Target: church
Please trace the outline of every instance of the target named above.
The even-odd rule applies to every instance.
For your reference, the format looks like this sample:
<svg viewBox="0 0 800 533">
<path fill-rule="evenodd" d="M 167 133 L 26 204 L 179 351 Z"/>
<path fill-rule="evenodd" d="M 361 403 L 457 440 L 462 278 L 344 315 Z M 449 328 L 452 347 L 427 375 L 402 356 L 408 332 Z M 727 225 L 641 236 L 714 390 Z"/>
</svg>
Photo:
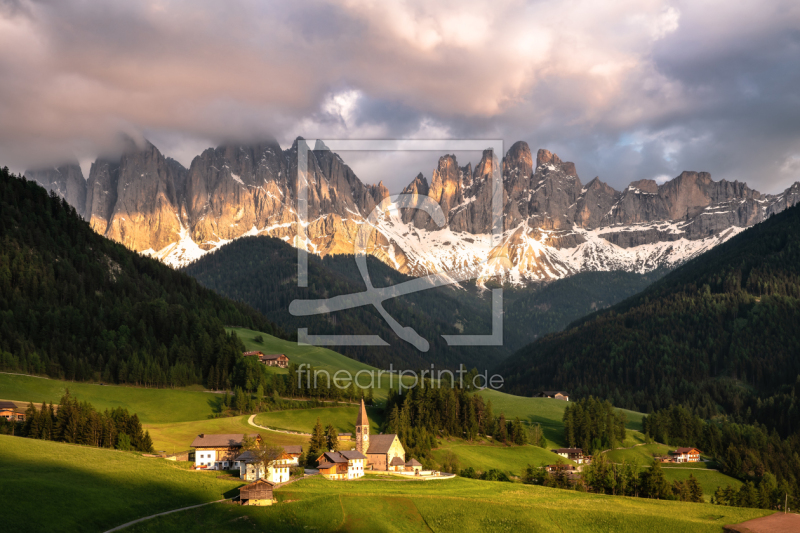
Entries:
<svg viewBox="0 0 800 533">
<path fill-rule="evenodd" d="M 388 434 L 370 435 L 369 422 L 364 403 L 362 398 L 360 410 L 356 422 L 356 450 L 366 456 L 368 465 L 372 470 L 389 471 L 404 471 L 406 466 L 404 449 L 397 434 Z"/>
</svg>

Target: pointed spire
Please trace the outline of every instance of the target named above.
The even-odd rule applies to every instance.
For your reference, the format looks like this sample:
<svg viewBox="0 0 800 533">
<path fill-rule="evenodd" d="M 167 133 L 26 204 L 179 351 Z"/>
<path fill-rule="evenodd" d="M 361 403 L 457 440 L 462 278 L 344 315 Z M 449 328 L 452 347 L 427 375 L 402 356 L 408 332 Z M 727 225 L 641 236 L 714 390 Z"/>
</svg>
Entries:
<svg viewBox="0 0 800 533">
<path fill-rule="evenodd" d="M 361 400 L 361 408 L 356 421 L 356 426 L 369 425 L 369 420 L 367 415 L 363 398 Z"/>
</svg>

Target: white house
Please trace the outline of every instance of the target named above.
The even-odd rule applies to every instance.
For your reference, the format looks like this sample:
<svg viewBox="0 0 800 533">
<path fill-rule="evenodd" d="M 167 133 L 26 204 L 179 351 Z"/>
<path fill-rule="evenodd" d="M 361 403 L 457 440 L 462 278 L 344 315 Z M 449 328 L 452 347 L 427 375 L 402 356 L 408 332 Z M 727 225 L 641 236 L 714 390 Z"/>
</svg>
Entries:
<svg viewBox="0 0 800 533">
<path fill-rule="evenodd" d="M 239 467 L 235 457 L 241 453 L 241 451 L 245 434 L 200 434 L 194 440 L 191 445 L 195 450 L 195 467 L 202 469 L 211 469 L 218 470 L 235 469 Z M 257 434 L 253 434 L 249 436 L 260 442 L 262 438 Z"/>
<path fill-rule="evenodd" d="M 255 481 L 259 479 L 264 479 L 274 484 L 278 484 L 288 482 L 290 475 L 290 469 L 298 465 L 298 458 L 302 451 L 302 446 L 284 446 L 284 452 L 281 457 L 269 463 L 266 473 L 263 466 L 255 457 L 251 452 L 247 451 L 238 456 L 235 460 L 240 472 L 240 478 L 249 481 Z"/>
<path fill-rule="evenodd" d="M 677 450 L 668 452 L 674 457 L 673 461 L 677 463 L 692 462 L 699 462 L 700 458 L 701 451 L 695 448 L 677 448 Z"/>
</svg>

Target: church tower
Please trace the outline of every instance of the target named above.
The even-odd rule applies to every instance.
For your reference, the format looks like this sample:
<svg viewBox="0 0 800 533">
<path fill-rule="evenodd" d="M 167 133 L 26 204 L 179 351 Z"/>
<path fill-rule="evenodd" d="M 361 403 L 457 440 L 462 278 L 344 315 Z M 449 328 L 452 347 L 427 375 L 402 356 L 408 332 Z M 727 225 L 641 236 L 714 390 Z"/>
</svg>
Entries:
<svg viewBox="0 0 800 533">
<path fill-rule="evenodd" d="M 369 446 L 369 422 L 365 407 L 364 400 L 362 399 L 359 413 L 355 424 L 356 428 L 356 450 L 363 454 L 367 453 Z"/>
</svg>

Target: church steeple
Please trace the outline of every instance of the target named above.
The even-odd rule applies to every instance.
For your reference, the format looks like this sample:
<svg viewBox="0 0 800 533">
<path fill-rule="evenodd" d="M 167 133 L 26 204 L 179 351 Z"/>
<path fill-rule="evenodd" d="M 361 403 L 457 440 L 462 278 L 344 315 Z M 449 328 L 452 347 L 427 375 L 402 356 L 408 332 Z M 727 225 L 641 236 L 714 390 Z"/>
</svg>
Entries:
<svg viewBox="0 0 800 533">
<path fill-rule="evenodd" d="M 367 453 L 369 446 L 369 422 L 363 398 L 361 401 L 361 407 L 356 422 L 356 450 L 363 454 Z"/>
</svg>

